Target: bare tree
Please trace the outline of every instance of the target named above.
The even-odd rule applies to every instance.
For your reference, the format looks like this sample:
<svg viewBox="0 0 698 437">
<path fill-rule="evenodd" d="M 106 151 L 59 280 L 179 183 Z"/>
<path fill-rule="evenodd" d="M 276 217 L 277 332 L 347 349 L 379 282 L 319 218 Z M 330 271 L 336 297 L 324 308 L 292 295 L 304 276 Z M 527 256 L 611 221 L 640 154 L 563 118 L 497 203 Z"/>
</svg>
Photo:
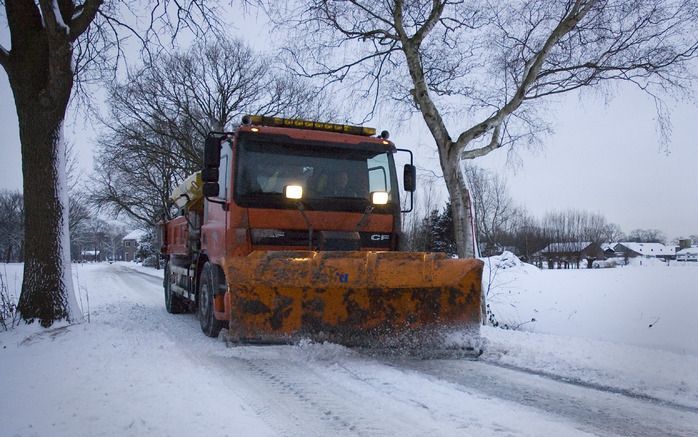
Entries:
<svg viewBox="0 0 698 437">
<path fill-rule="evenodd" d="M 543 218 L 541 226 L 546 237 L 550 242 L 560 243 L 577 242 L 590 242 L 601 243 L 609 241 L 609 236 L 615 236 L 622 235 L 622 233 L 617 225 L 609 224 L 604 216 L 599 213 L 591 213 L 587 211 L 572 209 L 562 211 L 548 212 Z"/>
<path fill-rule="evenodd" d="M 546 236 L 540 224 L 540 221 L 530 215 L 525 209 L 519 208 L 515 208 L 512 215 L 506 237 L 503 240 L 509 245 L 516 247 L 520 256 L 525 260 L 529 262 L 533 259 L 533 254 L 539 251 L 549 244 L 550 240 Z"/>
<path fill-rule="evenodd" d="M 23 258 L 23 252 L 22 248 L 23 244 L 24 222 L 23 197 L 20 192 L 4 190 L 0 190 L 0 222 L 0 259 L 7 263 L 21 261 Z"/>
<path fill-rule="evenodd" d="M 185 178 L 202 167 L 202 154 L 204 139 L 210 130 L 232 130 L 246 113 L 261 113 L 267 115 L 303 116 L 317 118 L 333 117 L 333 113 L 323 93 L 299 80 L 275 71 L 271 60 L 253 51 L 240 41 L 220 37 L 211 42 L 196 44 L 185 52 L 153 57 L 145 66 L 129 75 L 125 82 L 111 87 L 109 95 L 110 113 L 101 120 L 105 134 L 101 138 L 97 157 L 96 184 L 91 192 L 91 199 L 98 206 L 115 214 L 125 213 L 144 227 L 151 227 L 169 211 L 168 198 L 173 189 Z"/>
<path fill-rule="evenodd" d="M 418 184 L 421 188 L 420 191 L 415 193 L 414 206 L 414 211 L 411 213 L 403 213 L 402 218 L 402 225 L 403 235 L 401 241 L 401 250 L 412 251 L 426 251 L 429 244 L 429 231 L 431 227 L 431 220 L 434 215 L 434 211 L 438 212 L 438 194 L 436 188 L 438 177 L 426 171 L 418 173 Z M 407 202 L 405 198 L 404 210 L 408 208 Z"/>
<path fill-rule="evenodd" d="M 178 1 L 166 0 L 146 5 L 150 21 L 146 31 L 138 33 L 123 20 L 124 13 L 131 13 L 138 3 L 129 1 L 86 0 L 79 2 L 68 0 L 13 0 L 2 2 L 10 32 L 11 49 L 0 46 L 0 64 L 7 73 L 17 111 L 22 155 L 25 223 L 24 243 L 25 261 L 22 289 L 17 309 L 27 324 L 37 320 L 46 328 L 58 320 L 76 321 L 82 317 L 73 290 L 69 259 L 68 189 L 66 179 L 65 144 L 63 137 L 63 125 L 69 101 L 75 86 L 108 73 L 123 54 L 119 45 L 125 31 L 137 35 L 146 47 L 149 41 L 157 41 L 163 30 L 174 36 L 184 28 L 197 32 L 217 17 L 203 1 Z"/>
<path fill-rule="evenodd" d="M 496 174 L 472 165 L 465 165 L 464 171 L 473 202 L 478 241 L 485 244 L 483 252 L 486 255 L 493 255 L 497 250 L 497 246 L 501 245 L 502 240 L 514 212 L 514 206 L 506 185 L 505 181 Z"/>
<path fill-rule="evenodd" d="M 691 78 L 688 65 L 698 51 L 698 7 L 693 0 L 525 0 L 514 2 L 435 0 L 348 1 L 298 0 L 295 8 L 280 10 L 270 1 L 279 23 L 287 24 L 291 30 L 289 58 L 296 71 L 307 76 L 324 78 L 327 85 L 343 83 L 363 90 L 362 98 L 374 103 L 373 108 L 386 97 L 410 104 L 404 108 L 420 112 L 435 141 L 444 178 L 450 195 L 459 256 L 473 256 L 468 189 L 460 164 L 461 160 L 478 158 L 504 146 L 524 144 L 534 140 L 548 128 L 539 114 L 546 97 L 616 81 L 630 82 L 656 97 L 659 91 L 686 90 Z"/>
<path fill-rule="evenodd" d="M 625 235 L 622 230 L 620 226 L 614 223 L 609 223 L 605 228 L 603 232 L 603 241 L 608 243 L 615 242 L 623 241 L 625 239 Z"/>
<path fill-rule="evenodd" d="M 77 157 L 73 143 L 66 142 L 66 183 L 68 191 L 69 205 L 69 232 L 71 236 L 71 248 L 72 246 L 72 236 L 78 227 L 92 216 L 86 194 L 82 187 L 82 181 L 79 170 Z"/>
<path fill-rule="evenodd" d="M 654 243 L 666 243 L 666 238 L 662 231 L 655 229 L 636 229 L 629 232 L 627 237 L 629 241 L 633 242 Z"/>
</svg>

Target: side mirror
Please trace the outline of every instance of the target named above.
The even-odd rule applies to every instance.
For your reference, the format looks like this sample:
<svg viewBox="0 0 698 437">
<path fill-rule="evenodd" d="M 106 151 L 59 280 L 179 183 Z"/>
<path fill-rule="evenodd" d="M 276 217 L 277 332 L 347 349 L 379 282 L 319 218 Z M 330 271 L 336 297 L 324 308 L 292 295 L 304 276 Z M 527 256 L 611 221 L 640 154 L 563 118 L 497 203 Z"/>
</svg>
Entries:
<svg viewBox="0 0 698 437">
<path fill-rule="evenodd" d="M 416 169 L 414 165 L 409 164 L 405 164 L 404 169 L 403 177 L 404 187 L 405 191 L 410 192 L 414 192 L 416 188 Z"/>
<path fill-rule="evenodd" d="M 204 168 L 213 167 L 218 168 L 220 164 L 221 150 L 221 144 L 222 137 L 210 135 L 206 137 L 204 151 Z"/>
<path fill-rule="evenodd" d="M 220 189 L 219 184 L 216 182 L 206 182 L 203 186 L 203 193 L 204 197 L 208 198 L 209 197 L 216 197 L 219 195 Z"/>
<path fill-rule="evenodd" d="M 204 183 L 217 182 L 218 182 L 219 178 L 219 169 L 216 167 L 207 167 L 202 170 L 201 174 L 201 178 Z"/>
</svg>

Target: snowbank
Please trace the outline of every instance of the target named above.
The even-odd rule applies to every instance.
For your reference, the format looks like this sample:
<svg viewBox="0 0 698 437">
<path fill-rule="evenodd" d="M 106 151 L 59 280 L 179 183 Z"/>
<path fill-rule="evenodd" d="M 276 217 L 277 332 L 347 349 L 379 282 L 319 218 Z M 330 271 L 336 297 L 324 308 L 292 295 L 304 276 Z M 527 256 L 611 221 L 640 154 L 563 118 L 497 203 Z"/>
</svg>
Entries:
<svg viewBox="0 0 698 437">
<path fill-rule="evenodd" d="M 698 355 L 698 319 L 695 315 L 698 308 L 698 265 L 687 266 L 680 263 L 667 264 L 663 262 L 609 269 L 542 270 L 514 259 L 510 253 L 499 257 L 486 258 L 483 285 L 490 306 L 500 324 L 519 326 L 521 330 L 642 346 L 682 354 L 687 353 Z"/>
<path fill-rule="evenodd" d="M 561 379 L 586 385 L 596 385 L 610 390 L 642 397 L 651 397 L 659 400 L 698 408 L 698 356 L 687 353 L 678 353 L 589 339 L 518 331 L 506 331 L 498 328 L 484 327 L 482 333 L 488 341 L 488 347 L 481 359 L 499 364 L 521 368 L 545 375 L 551 375 Z"/>
<path fill-rule="evenodd" d="M 236 395 L 235 380 L 229 381 L 225 390 L 218 389 L 223 378 L 204 363 L 197 363 L 197 354 L 204 356 L 212 351 L 225 350 L 224 344 L 201 336 L 196 319 L 190 316 L 185 324 L 172 323 L 162 304 L 161 279 L 146 275 L 132 275 L 122 280 L 117 271 L 124 266 L 108 266 L 118 274 L 105 273 L 106 263 L 73 265 L 74 282 L 80 285 L 85 314 L 90 314 L 91 322 L 67 326 L 56 325 L 45 331 L 36 324 L 19 326 L 10 332 L 0 332 L 0 371 L 3 393 L 0 402 L 0 435 L 37 436 L 125 436 L 157 435 L 188 436 L 201 434 L 267 436 L 278 435 Z M 21 284 L 21 265 L 7 265 L 7 272 L 11 282 Z"/>
<path fill-rule="evenodd" d="M 483 335 L 490 343 L 483 359 L 501 364 L 519 367 L 576 381 L 611 387 L 629 393 L 648 396 L 698 407 L 698 295 L 698 265 L 657 262 L 634 263 L 621 268 L 601 269 L 542 270 L 522 262 L 509 252 L 501 256 L 486 258 L 483 285 L 491 308 L 500 324 L 517 327 L 519 331 L 508 331 L 489 327 L 483 328 Z"/>
<path fill-rule="evenodd" d="M 143 267 L 142 263 L 128 262 L 123 261 L 121 262 L 116 262 L 117 265 L 149 275 L 155 277 L 160 278 L 164 278 L 164 269 L 156 269 L 153 267 Z"/>
</svg>

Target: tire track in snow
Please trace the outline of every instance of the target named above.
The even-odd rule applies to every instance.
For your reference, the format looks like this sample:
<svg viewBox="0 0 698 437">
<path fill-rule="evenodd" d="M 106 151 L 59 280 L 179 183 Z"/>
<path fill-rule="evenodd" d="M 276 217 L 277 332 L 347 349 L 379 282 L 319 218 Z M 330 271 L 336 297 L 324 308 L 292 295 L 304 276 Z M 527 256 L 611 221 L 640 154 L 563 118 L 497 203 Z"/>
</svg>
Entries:
<svg viewBox="0 0 698 437">
<path fill-rule="evenodd" d="M 382 393 L 365 392 L 339 385 L 328 375 L 319 374 L 309 365 L 281 358 L 273 359 L 258 357 L 221 357 L 218 361 L 220 365 L 229 369 L 240 379 L 247 381 L 248 389 L 242 397 L 251 404 L 269 425 L 285 436 L 332 435 L 345 436 L 390 436 L 399 435 L 408 436 L 426 435 L 428 429 L 405 418 L 405 414 L 395 414 L 391 405 L 393 402 Z M 261 355 L 267 355 L 267 351 L 261 351 Z M 244 348 L 248 353 L 253 348 Z"/>
<path fill-rule="evenodd" d="M 424 361 L 392 359 L 385 362 L 401 369 L 408 369 L 455 384 L 465 390 L 475 390 L 488 395 L 538 409 L 557 416 L 573 420 L 581 425 L 584 430 L 600 435 L 611 434 L 654 437 L 663 436 L 692 437 L 698 435 L 698 414 L 684 408 L 676 408 L 616 393 L 548 378 L 544 376 L 483 362 L 459 360 L 440 360 Z"/>
<path fill-rule="evenodd" d="M 219 356 L 208 363 L 209 369 L 214 361 L 223 381 L 227 378 L 227 387 L 243 400 L 272 428 L 284 436 L 332 435 L 373 436 L 447 436 L 466 435 L 491 436 L 590 435 L 567 420 L 562 420 L 507 401 L 497 399 L 474 392 L 469 393 L 437 378 L 389 366 L 365 357 L 353 355 L 318 360 L 297 346 L 276 347 L 272 346 L 253 347 L 239 346 L 228 350 L 229 356 Z M 208 360 L 202 357 L 202 366 Z"/>
<path fill-rule="evenodd" d="M 659 398 L 645 394 L 606 385 L 585 381 L 579 378 L 558 375 L 553 373 L 526 368 L 513 365 L 483 360 L 482 363 L 506 369 L 543 377 L 549 379 L 568 384 L 621 395 L 627 397 L 644 401 L 661 406 L 692 413 L 698 414 L 698 407 L 678 403 L 668 400 Z"/>
</svg>

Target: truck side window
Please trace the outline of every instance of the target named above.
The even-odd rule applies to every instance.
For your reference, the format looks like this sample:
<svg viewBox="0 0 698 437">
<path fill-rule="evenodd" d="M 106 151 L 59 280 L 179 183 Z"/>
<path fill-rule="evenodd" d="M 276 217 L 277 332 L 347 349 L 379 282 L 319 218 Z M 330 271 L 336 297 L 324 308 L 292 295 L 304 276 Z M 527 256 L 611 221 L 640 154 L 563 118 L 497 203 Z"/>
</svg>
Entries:
<svg viewBox="0 0 698 437">
<path fill-rule="evenodd" d="M 218 197 L 224 199 L 229 199 L 231 168 L 231 164 L 232 150 L 230 144 L 226 142 L 223 146 L 221 152 L 221 157 L 219 169 L 219 193 Z"/>
<path fill-rule="evenodd" d="M 387 154 L 379 154 L 367 160 L 368 173 L 369 179 L 369 191 L 384 191 L 391 192 L 390 176 L 390 166 Z"/>
</svg>

